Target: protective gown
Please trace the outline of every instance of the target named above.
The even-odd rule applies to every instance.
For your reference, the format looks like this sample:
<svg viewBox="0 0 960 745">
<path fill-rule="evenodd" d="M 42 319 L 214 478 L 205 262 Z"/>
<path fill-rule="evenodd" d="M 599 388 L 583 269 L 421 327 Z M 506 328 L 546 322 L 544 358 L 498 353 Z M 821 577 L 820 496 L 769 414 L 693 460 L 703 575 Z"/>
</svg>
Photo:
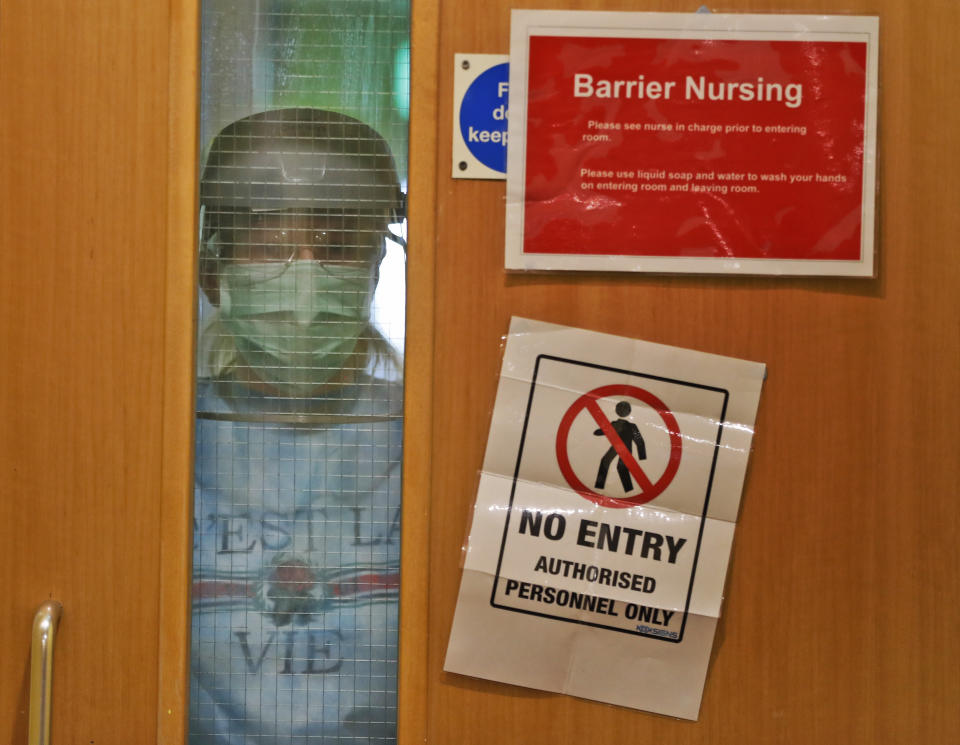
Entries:
<svg viewBox="0 0 960 745">
<path fill-rule="evenodd" d="M 190 742 L 221 745 L 350 743 L 356 745 L 395 741 L 400 518 L 401 384 L 365 376 L 319 399 L 270 398 L 239 383 L 203 381 L 198 384 Z"/>
</svg>

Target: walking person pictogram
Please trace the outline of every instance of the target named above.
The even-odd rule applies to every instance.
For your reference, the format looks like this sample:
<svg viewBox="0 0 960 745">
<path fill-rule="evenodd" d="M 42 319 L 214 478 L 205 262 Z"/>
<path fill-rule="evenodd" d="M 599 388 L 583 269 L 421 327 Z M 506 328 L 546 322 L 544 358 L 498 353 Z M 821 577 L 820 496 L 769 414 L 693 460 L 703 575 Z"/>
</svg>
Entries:
<svg viewBox="0 0 960 745">
<path fill-rule="evenodd" d="M 615 411 L 620 418 L 610 423 L 622 442 L 628 453 L 632 453 L 632 447 L 636 444 L 637 460 L 646 460 L 646 450 L 644 442 L 637 426 L 625 418 L 631 413 L 631 405 L 625 401 L 620 401 L 616 406 Z M 612 444 L 601 459 L 595 483 L 595 489 L 604 489 L 610 465 L 619 454 Z M 630 474 L 630 470 L 621 457 L 617 464 L 617 472 L 626 493 L 632 491 L 634 487 Z M 603 428 L 599 428 L 594 431 L 594 436 L 604 436 Z"/>
<path fill-rule="evenodd" d="M 624 508 L 642 505 L 654 500 L 668 488 L 678 471 L 683 451 L 682 435 L 676 418 L 664 402 L 649 391 L 633 385 L 612 384 L 597 387 L 578 397 L 563 415 L 558 427 L 555 448 L 558 466 L 566 482 L 582 497 L 605 507 Z M 589 451 L 588 442 L 600 435 L 606 437 L 608 449 L 604 451 L 596 475 L 595 486 L 587 486 L 571 464 L 570 450 Z M 625 418 L 631 414 L 633 405 L 626 398 L 635 399 L 643 406 L 652 409 L 663 423 L 662 431 L 669 437 L 669 447 L 658 435 L 649 443 L 645 442 L 637 425 Z M 617 470 L 625 492 L 616 496 L 602 492 L 611 464 L 618 457 Z M 589 471 L 588 483 L 594 480 L 593 456 L 587 451 L 576 457 L 585 477 Z M 648 475 L 640 463 L 652 456 L 654 464 L 661 463 L 663 454 L 668 455 L 663 473 Z M 612 419 L 602 410 L 599 401 L 617 401 L 615 410 L 619 418 Z M 651 426 L 658 432 L 662 429 L 652 420 Z M 650 414 L 644 408 L 643 422 Z M 578 421 L 592 426 L 576 425 Z"/>
</svg>

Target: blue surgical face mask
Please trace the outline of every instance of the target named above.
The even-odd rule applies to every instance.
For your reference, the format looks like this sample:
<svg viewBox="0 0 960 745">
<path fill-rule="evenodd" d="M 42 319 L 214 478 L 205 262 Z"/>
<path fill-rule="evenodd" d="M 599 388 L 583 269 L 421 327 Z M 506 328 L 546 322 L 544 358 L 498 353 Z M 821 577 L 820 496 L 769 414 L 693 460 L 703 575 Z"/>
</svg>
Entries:
<svg viewBox="0 0 960 745">
<path fill-rule="evenodd" d="M 374 284 L 374 270 L 370 264 L 351 265 L 311 261 L 257 263 L 236 262 L 226 265 L 221 272 L 220 297 L 220 317 L 232 335 L 240 358 L 259 378 L 287 397 L 309 396 L 316 387 L 327 382 L 347 366 L 369 321 Z"/>
</svg>

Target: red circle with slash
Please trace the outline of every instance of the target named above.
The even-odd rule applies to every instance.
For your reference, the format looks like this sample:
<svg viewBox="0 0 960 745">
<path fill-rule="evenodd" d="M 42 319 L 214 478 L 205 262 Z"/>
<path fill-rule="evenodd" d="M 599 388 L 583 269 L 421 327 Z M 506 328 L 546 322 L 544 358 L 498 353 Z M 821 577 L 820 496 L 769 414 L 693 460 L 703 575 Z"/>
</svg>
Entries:
<svg viewBox="0 0 960 745">
<path fill-rule="evenodd" d="M 671 482 L 679 469 L 682 452 L 682 439 L 676 418 L 661 400 L 648 391 L 631 385 L 613 384 L 594 389 L 579 397 L 563 416 L 558 429 L 556 443 L 556 455 L 561 472 L 569 485 L 583 497 L 602 506 L 617 508 L 626 508 L 645 504 L 659 496 Z M 631 497 L 615 498 L 596 492 L 585 485 L 576 475 L 570 463 L 568 452 L 568 439 L 570 428 L 575 418 L 585 410 L 591 415 L 640 487 L 641 493 Z M 599 399 L 614 396 L 625 396 L 641 401 L 655 410 L 663 421 L 670 438 L 670 453 L 667 465 L 662 475 L 654 482 L 646 475 L 632 451 L 628 450 L 597 403 Z"/>
</svg>

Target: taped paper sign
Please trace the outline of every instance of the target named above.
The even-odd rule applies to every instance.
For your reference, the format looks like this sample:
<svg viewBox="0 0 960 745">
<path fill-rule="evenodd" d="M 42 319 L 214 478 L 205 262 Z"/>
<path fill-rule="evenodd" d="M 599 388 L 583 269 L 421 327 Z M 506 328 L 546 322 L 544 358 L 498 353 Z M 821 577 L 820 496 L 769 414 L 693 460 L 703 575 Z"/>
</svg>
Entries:
<svg viewBox="0 0 960 745">
<path fill-rule="evenodd" d="M 765 365 L 516 318 L 511 324 L 478 492 L 457 607 L 445 665 L 445 670 L 687 718 L 696 719 L 717 621 Z"/>
</svg>

